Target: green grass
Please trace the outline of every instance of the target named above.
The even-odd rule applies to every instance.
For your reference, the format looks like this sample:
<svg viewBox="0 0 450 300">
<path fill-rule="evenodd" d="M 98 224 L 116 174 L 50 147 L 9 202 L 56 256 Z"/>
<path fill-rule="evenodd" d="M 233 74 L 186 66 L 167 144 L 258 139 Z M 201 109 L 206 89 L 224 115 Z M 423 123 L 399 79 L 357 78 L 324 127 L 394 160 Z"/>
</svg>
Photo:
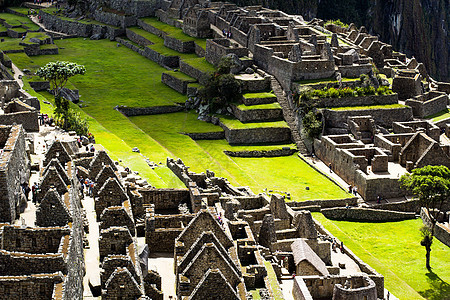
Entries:
<svg viewBox="0 0 450 300">
<path fill-rule="evenodd" d="M 10 7 L 8 8 L 16 12 L 26 15 L 29 13 L 27 12 L 31 9 L 24 7 Z"/>
<path fill-rule="evenodd" d="M 194 83 L 197 80 L 181 72 L 177 71 L 166 71 L 168 72 L 163 72 L 165 73 L 180 80 L 187 81 Z"/>
<path fill-rule="evenodd" d="M 0 49 L 3 51 L 19 50 L 23 50 L 23 46 L 19 45 L 19 44 L 21 41 L 21 39 L 19 39 L 8 37 L 1 37 L 1 39 L 4 39 L 4 42 L 0 42 Z"/>
<path fill-rule="evenodd" d="M 32 31 L 39 30 L 40 28 L 39 26 L 34 23 L 27 17 L 19 16 L 14 14 L 6 13 L 0 13 L 0 19 L 2 19 L 8 24 L 12 26 L 24 26 L 28 28 L 28 29 Z M 17 28 L 12 29 L 16 31 Z"/>
<path fill-rule="evenodd" d="M 147 17 L 149 18 L 142 18 L 141 20 L 145 23 L 150 25 L 162 31 L 168 35 L 169 36 L 185 42 L 188 41 L 195 41 L 195 43 L 204 49 L 206 48 L 206 39 L 192 37 L 184 33 L 181 28 L 174 27 L 160 21 L 155 18 L 151 17 Z"/>
<path fill-rule="evenodd" d="M 41 45 L 40 48 L 41 49 L 53 49 L 58 48 L 57 45 L 53 44 L 43 44 L 45 45 Z"/>
<path fill-rule="evenodd" d="M 439 112 L 425 117 L 426 119 L 430 119 L 434 122 L 437 122 L 445 119 L 450 118 L 450 111 L 449 109 L 445 109 L 445 110 Z"/>
<path fill-rule="evenodd" d="M 158 168 L 153 170 L 146 165 L 143 156 L 155 162 L 165 162 L 166 157 L 181 158 L 194 172 L 203 172 L 207 169 L 214 171 L 217 175 L 228 178 L 233 185 L 249 186 L 256 194 L 266 189 L 290 191 L 293 201 L 345 198 L 348 194 L 333 184 L 325 177 L 315 171 L 295 155 L 286 157 L 270 158 L 231 158 L 224 154 L 224 150 L 240 151 L 248 147 L 230 146 L 223 140 L 194 141 L 181 132 L 208 132 L 214 130 L 223 130 L 217 126 L 196 120 L 196 115 L 192 113 L 180 113 L 127 118 L 113 109 L 117 105 L 123 105 L 141 107 L 149 106 L 170 105 L 176 102 L 184 102 L 186 98 L 160 82 L 161 74 L 167 70 L 125 47 L 116 47 L 116 42 L 105 40 L 92 41 L 78 38 L 54 41 L 60 48 L 60 54 L 28 57 L 24 53 L 12 54 L 11 57 L 20 69 L 26 68 L 33 71 L 51 61 L 66 60 L 85 65 L 87 70 L 85 75 L 71 78 L 69 84 L 79 89 L 83 106 L 82 111 L 91 117 L 91 130 L 97 139 L 114 157 L 121 158 L 125 164 L 137 171 L 152 184 L 158 187 L 180 187 L 181 183 L 168 168 Z M 251 149 L 267 150 L 270 146 L 252 146 Z M 131 152 L 132 147 L 139 147 L 141 154 Z M 120 57 L 120 64 L 116 63 Z M 308 192 L 306 186 L 311 187 Z"/>
<path fill-rule="evenodd" d="M 255 105 L 247 106 L 243 104 L 237 106 L 240 110 L 244 111 L 248 110 L 263 109 L 281 109 L 281 107 L 279 103 L 277 102 L 273 102 L 275 103 L 265 104 Z"/>
<path fill-rule="evenodd" d="M 25 38 L 21 43 L 32 44 L 34 44 L 30 42 L 30 39 L 35 38 L 39 39 L 40 40 L 44 40 L 49 37 L 46 33 L 42 32 L 28 32 Z"/>
<path fill-rule="evenodd" d="M 243 97 L 247 99 L 262 98 L 269 98 L 276 97 L 276 95 L 272 93 L 266 92 L 262 92 L 260 93 L 247 93 L 243 94 Z"/>
<path fill-rule="evenodd" d="M 383 105 L 363 106 L 358 106 L 344 107 L 340 107 L 326 108 L 328 109 L 337 111 L 350 110 L 362 110 L 381 109 L 392 109 L 403 108 L 407 107 L 406 105 L 398 104 L 391 104 L 389 105 Z"/>
<path fill-rule="evenodd" d="M 231 129 L 241 129 L 262 128 L 282 128 L 284 127 L 289 128 L 289 127 L 285 121 L 269 122 L 247 123 L 243 123 L 236 119 L 229 116 L 220 116 L 220 121 L 227 127 Z"/>
<path fill-rule="evenodd" d="M 208 62 L 207 62 L 205 57 L 199 57 L 195 58 L 191 58 L 182 60 L 189 65 L 205 73 L 212 73 L 216 71 L 215 67 L 211 64 Z"/>
<path fill-rule="evenodd" d="M 372 223 L 327 220 L 321 213 L 313 213 L 314 217 L 319 221 L 334 235 L 350 248 L 355 254 L 385 277 L 385 287 L 399 299 L 420 299 L 424 298 L 436 300 L 450 299 L 450 248 L 435 239 L 432 246 L 431 259 L 432 273 L 425 268 L 425 249 L 420 245 L 421 237 L 419 229 L 423 226 L 421 219 L 384 223 Z"/>
</svg>

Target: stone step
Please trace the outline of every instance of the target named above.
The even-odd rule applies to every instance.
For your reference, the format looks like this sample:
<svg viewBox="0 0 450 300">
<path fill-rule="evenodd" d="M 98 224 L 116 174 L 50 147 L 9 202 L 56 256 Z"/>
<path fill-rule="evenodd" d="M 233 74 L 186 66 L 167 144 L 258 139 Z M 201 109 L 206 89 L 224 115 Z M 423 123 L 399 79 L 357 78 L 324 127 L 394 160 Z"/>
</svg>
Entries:
<svg viewBox="0 0 450 300">
<path fill-rule="evenodd" d="M 265 104 L 259 105 L 247 106 L 243 104 L 237 105 L 232 104 L 231 107 L 236 118 L 240 120 L 243 123 L 253 122 L 257 122 L 276 121 L 283 120 L 283 112 L 280 105 L 277 103 L 270 104 Z"/>
<path fill-rule="evenodd" d="M 161 82 L 165 84 L 182 94 L 186 94 L 187 90 L 188 84 L 197 82 L 197 80 L 181 72 L 169 71 L 162 73 L 161 80 Z"/>
<path fill-rule="evenodd" d="M 221 117 L 218 124 L 225 130 L 225 137 L 229 144 L 259 144 L 270 143 L 274 144 L 281 143 L 291 143 L 291 133 L 288 125 L 284 121 L 257 123 L 243 123 L 236 119 L 232 119 L 231 117 Z"/>
<path fill-rule="evenodd" d="M 291 130 L 293 139 L 297 147 L 301 154 L 308 154 L 308 152 L 298 130 L 298 125 L 295 119 L 293 109 L 289 106 L 289 101 L 285 95 L 283 89 L 279 83 L 276 79 L 272 77 L 271 82 L 271 87 L 279 102 L 283 110 L 284 118 L 289 126 Z"/>
<path fill-rule="evenodd" d="M 257 92 L 255 93 L 247 93 L 243 94 L 243 96 L 242 100 L 245 105 L 249 106 L 254 105 L 269 104 L 273 103 L 277 101 L 277 99 L 276 95 L 272 93 L 262 92 Z"/>
</svg>

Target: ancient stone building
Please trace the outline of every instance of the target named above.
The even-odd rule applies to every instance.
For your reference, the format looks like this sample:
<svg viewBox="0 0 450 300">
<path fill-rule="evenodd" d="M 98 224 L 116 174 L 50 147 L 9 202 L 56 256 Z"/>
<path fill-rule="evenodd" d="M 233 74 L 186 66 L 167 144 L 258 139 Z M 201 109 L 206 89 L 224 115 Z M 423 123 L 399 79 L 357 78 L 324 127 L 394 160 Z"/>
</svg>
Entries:
<svg viewBox="0 0 450 300">
<path fill-rule="evenodd" d="M 30 161 L 26 151 L 25 133 L 21 125 L 12 125 L 10 126 L 0 125 L 0 189 L 3 193 L 0 193 L 0 221 L 5 222 L 13 222 L 23 210 L 26 205 L 25 196 L 22 191 L 21 184 L 29 181 L 29 168 Z"/>
</svg>

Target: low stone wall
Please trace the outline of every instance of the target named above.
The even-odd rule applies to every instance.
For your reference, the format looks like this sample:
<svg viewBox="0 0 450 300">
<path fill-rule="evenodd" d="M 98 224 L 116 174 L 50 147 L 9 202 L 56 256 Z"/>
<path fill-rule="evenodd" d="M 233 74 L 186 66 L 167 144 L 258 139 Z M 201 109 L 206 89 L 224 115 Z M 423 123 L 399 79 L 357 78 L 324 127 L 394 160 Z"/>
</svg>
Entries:
<svg viewBox="0 0 450 300">
<path fill-rule="evenodd" d="M 391 203 L 385 203 L 373 205 L 372 208 L 377 209 L 381 209 L 393 211 L 408 212 L 419 214 L 420 212 L 421 205 L 419 200 L 408 200 L 404 201 Z"/>
<path fill-rule="evenodd" d="M 22 124 L 23 128 L 28 132 L 39 132 L 38 113 L 37 111 L 29 111 L 27 112 L 20 112 L 5 114 L 0 114 L 0 123 L 1 125 L 5 125 Z"/>
<path fill-rule="evenodd" d="M 348 205 L 354 206 L 357 205 L 358 198 L 354 197 L 352 198 L 339 199 L 323 200 L 310 200 L 299 202 L 287 202 L 287 205 L 293 208 L 310 207 L 316 207 L 318 206 L 322 208 L 344 207 Z"/>
<path fill-rule="evenodd" d="M 261 122 L 266 121 L 279 120 L 283 120 L 283 112 L 281 108 L 269 109 L 256 109 L 240 110 L 237 106 L 232 104 L 231 107 L 234 115 L 238 119 L 243 123 L 251 122 L 256 121 Z"/>
<path fill-rule="evenodd" d="M 189 190 L 185 189 L 142 189 L 138 191 L 143 196 L 142 202 L 147 205 L 150 204 L 154 204 L 156 210 L 163 209 L 178 209 L 179 204 L 184 203 L 188 203 L 190 199 Z"/>
<path fill-rule="evenodd" d="M 413 111 L 413 115 L 416 117 L 423 118 L 430 115 L 437 113 L 447 108 L 448 100 L 448 96 L 444 94 L 427 101 L 423 101 L 416 99 L 409 99 L 405 100 L 405 104 L 412 107 Z"/>
<path fill-rule="evenodd" d="M 234 157 L 272 157 L 289 156 L 293 154 L 298 151 L 296 149 L 292 149 L 288 148 L 290 149 L 283 149 L 265 150 L 239 151 L 232 151 L 224 150 L 224 153 L 229 156 Z"/>
<path fill-rule="evenodd" d="M 192 77 L 199 81 L 200 84 L 205 85 L 207 82 L 208 74 L 210 73 L 206 72 L 203 72 L 184 62 L 185 61 L 180 61 L 179 64 L 180 71 L 191 77 Z"/>
<path fill-rule="evenodd" d="M 366 221 L 381 222 L 390 221 L 394 221 L 410 219 L 415 219 L 415 213 L 392 211 L 376 209 L 366 208 L 353 208 L 355 207 L 347 208 L 339 208 L 331 208 L 321 209 L 322 214 L 326 217 L 330 219 L 337 220 L 345 220 Z"/>
<path fill-rule="evenodd" d="M 183 230 L 183 228 L 170 228 L 166 229 L 155 229 L 155 231 L 146 231 L 146 242 L 148 245 L 150 252 L 173 252 L 174 250 L 175 240 Z"/>
<path fill-rule="evenodd" d="M 117 27 L 126 28 L 131 26 L 135 26 L 137 22 L 137 18 L 135 16 L 131 15 L 119 15 L 114 13 L 101 10 L 95 10 L 93 17 L 96 21 Z"/>
<path fill-rule="evenodd" d="M 164 46 L 165 46 L 178 52 L 183 53 L 195 53 L 195 46 L 194 41 L 182 41 L 172 37 L 166 35 L 165 37 L 164 35 Z"/>
<path fill-rule="evenodd" d="M 389 95 L 374 95 L 358 97 L 329 98 L 321 98 L 317 100 L 318 107 L 337 107 L 358 106 L 379 105 L 398 104 L 398 94 L 391 94 Z"/>
<path fill-rule="evenodd" d="M 238 78 L 241 84 L 241 88 L 243 91 L 256 92 L 267 90 L 270 90 L 271 78 L 270 76 L 265 76 L 264 78 L 260 78 L 251 80 L 242 80 Z"/>
<path fill-rule="evenodd" d="M 450 83 L 446 82 L 439 82 L 437 83 L 438 87 L 438 91 L 444 92 L 448 94 L 450 94 Z"/>
<path fill-rule="evenodd" d="M 126 31 L 126 36 L 127 38 L 143 47 L 149 45 L 153 44 L 151 41 L 142 36 L 127 28 Z"/>
<path fill-rule="evenodd" d="M 29 83 L 32 88 L 36 91 L 38 92 L 41 91 L 47 91 L 45 90 L 50 89 L 50 83 L 47 81 L 40 81 L 34 82 L 30 81 Z"/>
<path fill-rule="evenodd" d="M 212 132 L 194 133 L 183 133 L 188 136 L 194 140 L 215 140 L 224 139 L 225 137 L 224 131 L 220 131 L 216 132 Z"/>
<path fill-rule="evenodd" d="M 155 62 L 164 67 L 174 68 L 178 68 L 179 66 L 179 56 L 165 56 L 152 49 L 148 47 L 141 48 L 125 40 L 120 38 L 116 38 L 117 41 L 127 47 L 145 57 Z"/>
<path fill-rule="evenodd" d="M 230 144 L 247 144 L 270 143 L 291 143 L 291 133 L 289 127 L 256 128 L 240 129 L 229 129 L 221 123 L 220 124 L 223 129 L 225 133 L 225 137 Z"/>
<path fill-rule="evenodd" d="M 364 116 L 371 115 L 376 122 L 378 124 L 384 127 L 392 128 L 392 122 L 403 122 L 413 120 L 412 107 L 401 107 L 403 108 L 383 109 L 375 109 L 353 110 L 339 110 L 321 109 L 323 115 L 325 119 L 326 128 L 327 127 L 345 128 L 347 121 L 348 117 L 359 116 Z"/>
<path fill-rule="evenodd" d="M 182 94 L 186 94 L 187 90 L 187 86 L 189 83 L 193 83 L 197 81 L 194 79 L 188 80 L 184 80 L 171 75 L 170 73 L 162 73 L 161 80 L 161 82 L 165 84 Z"/>
<path fill-rule="evenodd" d="M 450 247 L 450 228 L 447 227 L 440 223 L 436 223 L 435 230 L 434 234 L 437 239 L 449 247 Z M 420 212 L 420 216 L 422 220 L 424 225 L 430 228 L 432 227 L 432 223 L 428 214 L 425 208 L 422 208 Z"/>
<path fill-rule="evenodd" d="M 195 51 L 196 55 L 200 57 L 204 57 L 206 54 L 206 50 L 200 46 L 196 44 L 195 45 Z"/>
<path fill-rule="evenodd" d="M 46 28 L 53 31 L 62 32 L 70 35 L 74 35 L 82 37 L 89 37 L 95 34 L 99 34 L 102 38 L 106 38 L 112 40 L 121 35 L 125 34 L 125 30 L 120 28 L 115 28 L 107 25 L 87 24 L 82 23 L 74 21 L 64 20 L 60 19 L 59 17 L 40 10 L 39 13 L 42 22 Z"/>
<path fill-rule="evenodd" d="M 181 106 L 174 106 L 176 105 L 171 106 L 166 106 L 144 107 L 136 107 L 118 106 L 114 108 L 123 114 L 128 117 L 131 116 L 146 115 L 163 114 L 183 111 L 185 107 Z"/>
<path fill-rule="evenodd" d="M 244 98 L 243 96 L 242 101 L 247 106 L 264 104 L 269 104 L 277 101 L 276 95 L 272 97 L 258 98 Z"/>
</svg>

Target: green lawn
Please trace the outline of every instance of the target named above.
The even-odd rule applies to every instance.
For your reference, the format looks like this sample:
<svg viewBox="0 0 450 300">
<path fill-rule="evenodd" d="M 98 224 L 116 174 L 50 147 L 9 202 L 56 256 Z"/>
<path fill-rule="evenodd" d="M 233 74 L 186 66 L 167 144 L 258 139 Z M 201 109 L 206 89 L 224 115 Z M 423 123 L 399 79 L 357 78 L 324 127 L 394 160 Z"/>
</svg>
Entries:
<svg viewBox="0 0 450 300">
<path fill-rule="evenodd" d="M 281 107 L 279 103 L 278 102 L 274 102 L 274 103 L 267 104 L 253 105 L 247 106 L 243 104 L 237 106 L 239 109 L 245 111 L 245 110 L 264 109 L 281 109 Z"/>
<path fill-rule="evenodd" d="M 21 50 L 23 51 L 23 46 L 19 45 L 19 44 L 21 41 L 21 39 L 19 39 L 8 37 L 2 37 L 0 38 L 5 40 L 2 42 L 0 42 L 0 48 L 2 51 Z"/>
<path fill-rule="evenodd" d="M 321 213 L 313 213 L 314 217 L 323 224 L 325 228 L 342 241 L 359 257 L 384 276 L 386 288 L 401 299 L 419 299 L 424 298 L 436 300 L 450 299 L 450 248 L 435 239 L 433 241 L 431 256 L 432 273 L 425 268 L 425 248 L 420 246 L 421 236 L 419 230 L 422 226 L 422 221 L 418 219 L 398 222 L 378 223 L 351 222 L 345 221 L 333 221 L 326 219 Z"/>
<path fill-rule="evenodd" d="M 348 194 L 333 184 L 326 178 L 316 172 L 295 155 L 277 158 L 231 158 L 224 154 L 224 150 L 244 151 L 244 147 L 236 147 L 228 145 L 225 140 L 194 141 L 182 132 L 198 132 L 221 131 L 220 127 L 197 120 L 194 113 L 180 113 L 127 118 L 113 108 L 117 105 L 137 106 L 149 106 L 170 105 L 176 102 L 184 102 L 186 98 L 160 82 L 161 74 L 167 70 L 125 47 L 117 47 L 115 42 L 104 40 L 95 41 L 78 38 L 54 41 L 60 48 L 59 55 L 34 56 L 30 58 L 23 53 L 11 54 L 11 58 L 19 67 L 34 70 L 50 61 L 66 60 L 85 65 L 87 70 L 85 75 L 72 78 L 69 84 L 79 89 L 84 112 L 92 117 L 91 129 L 97 140 L 117 158 L 121 158 L 125 164 L 136 170 L 152 184 L 158 187 L 179 187 L 182 183 L 166 168 L 149 169 L 142 157 L 144 156 L 157 163 L 166 161 L 166 157 L 181 158 L 194 172 L 203 172 L 208 169 L 228 178 L 232 184 L 250 186 L 256 194 L 266 189 L 289 191 L 294 201 L 313 199 L 332 199 L 348 197 Z M 132 147 L 139 147 L 141 154 L 131 152 Z M 263 146 L 259 149 L 266 150 L 272 146 Z M 309 192 L 304 188 L 310 186 Z M 256 150 L 258 146 L 251 147 Z"/>
<path fill-rule="evenodd" d="M 22 14 L 27 15 L 30 9 L 25 7 L 10 7 L 8 8 L 14 11 Z"/>
<path fill-rule="evenodd" d="M 193 83 L 197 82 L 195 81 L 197 80 L 179 71 L 166 71 L 168 72 L 163 72 L 170 75 L 171 76 L 183 81 L 187 81 Z"/>
<path fill-rule="evenodd" d="M 285 121 L 268 122 L 248 123 L 243 123 L 240 121 L 236 119 L 229 116 L 220 116 L 220 121 L 227 127 L 231 129 L 240 129 L 261 128 L 272 128 L 289 127 Z"/>
<path fill-rule="evenodd" d="M 314 79 L 307 80 L 303 80 L 295 82 L 295 83 L 303 85 L 313 84 L 330 83 L 337 83 L 338 81 L 334 77 L 332 78 Z M 354 81 L 358 81 L 360 79 L 358 78 L 345 78 L 345 77 L 341 79 L 344 82 Z"/>
<path fill-rule="evenodd" d="M 6 13 L 0 13 L 0 19 L 2 19 L 7 23 L 12 26 L 25 26 L 30 30 L 34 31 L 40 29 L 40 27 L 34 23 L 27 17 L 19 16 L 14 14 Z M 13 29 L 16 30 L 17 28 Z"/>
<path fill-rule="evenodd" d="M 206 58 L 202 57 L 198 57 L 194 58 L 184 59 L 183 61 L 189 65 L 205 73 L 211 73 L 215 72 L 215 68 L 213 65 L 206 61 Z"/>
<path fill-rule="evenodd" d="M 242 95 L 244 96 L 242 97 L 251 99 L 256 98 L 269 98 L 276 97 L 276 95 L 272 93 L 264 92 L 260 92 L 262 93 L 246 93 Z"/>
<path fill-rule="evenodd" d="M 443 120 L 447 118 L 450 118 L 450 110 L 448 109 L 446 109 L 442 111 L 425 117 L 426 119 L 430 119 L 434 122 L 437 122 Z"/>
</svg>

